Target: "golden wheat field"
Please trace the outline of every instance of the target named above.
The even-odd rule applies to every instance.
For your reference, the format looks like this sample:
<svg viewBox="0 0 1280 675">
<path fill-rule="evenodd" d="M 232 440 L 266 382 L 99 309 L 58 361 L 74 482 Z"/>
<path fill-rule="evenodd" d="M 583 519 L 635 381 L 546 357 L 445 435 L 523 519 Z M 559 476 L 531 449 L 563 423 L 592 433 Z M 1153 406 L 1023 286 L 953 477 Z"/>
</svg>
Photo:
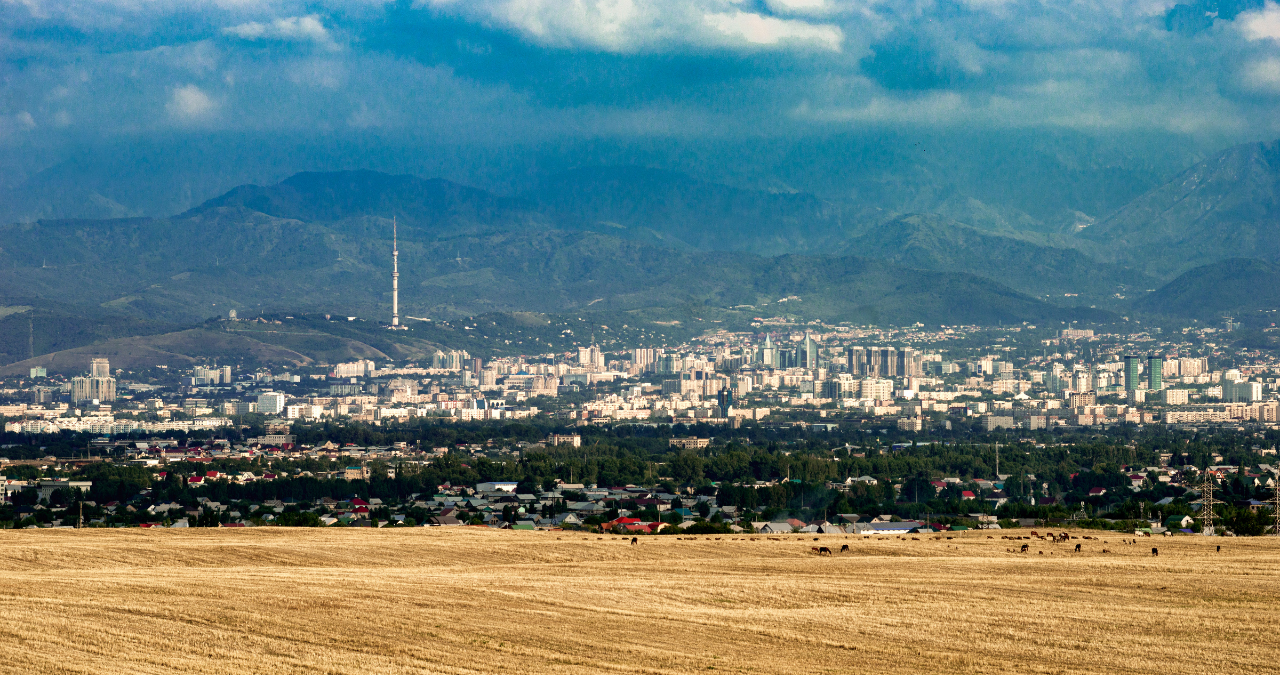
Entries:
<svg viewBox="0 0 1280 675">
<path fill-rule="evenodd" d="M 0 531 L 0 672 L 11 673 L 609 673 L 683 673 L 717 671 L 752 673 L 1275 673 L 1280 667 L 1280 541 L 1273 539 L 1150 538 L 1125 546 L 1116 535 L 1084 543 L 1079 555 L 1068 545 L 1033 540 L 1029 555 L 1006 552 L 1016 544 L 975 532 L 946 538 L 775 537 L 646 537 L 633 547 L 627 538 L 560 532 L 513 532 L 466 528 L 382 530 L 261 528 L 246 530 L 40 530 Z M 830 545 L 838 554 L 818 557 L 811 548 Z"/>
</svg>

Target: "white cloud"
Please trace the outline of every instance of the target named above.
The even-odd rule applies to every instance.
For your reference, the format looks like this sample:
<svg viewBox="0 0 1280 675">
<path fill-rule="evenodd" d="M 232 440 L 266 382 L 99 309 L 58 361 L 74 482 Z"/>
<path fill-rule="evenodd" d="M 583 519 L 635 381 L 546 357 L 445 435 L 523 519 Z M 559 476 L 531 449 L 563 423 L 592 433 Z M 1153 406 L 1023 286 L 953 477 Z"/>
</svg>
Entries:
<svg viewBox="0 0 1280 675">
<path fill-rule="evenodd" d="M 558 47 L 582 47 L 620 53 L 670 50 L 683 45 L 704 48 L 781 47 L 809 47 L 814 45 L 837 51 L 845 35 L 837 26 L 775 17 L 741 10 L 742 0 L 416 0 L 415 5 L 510 29 L 540 44 Z M 775 0 L 795 11 L 820 9 L 826 6 L 826 0 Z"/>
<path fill-rule="evenodd" d="M 1265 39 L 1280 40 L 1280 6 L 1268 1 L 1262 10 L 1241 15 L 1239 19 L 1241 28 L 1248 40 L 1260 40 Z"/>
<path fill-rule="evenodd" d="M 1245 68 L 1243 75 L 1246 88 L 1256 91 L 1270 93 L 1280 93 L 1280 59 L 1268 58 L 1251 64 Z"/>
<path fill-rule="evenodd" d="M 23 111 L 10 115 L 0 115 L 0 139 L 4 139 L 22 132 L 26 132 L 34 130 L 37 126 L 34 118 L 29 111 Z"/>
<path fill-rule="evenodd" d="M 838 27 L 826 25 L 814 25 L 802 21 L 781 19 L 747 12 L 738 11 L 733 13 L 709 14 L 703 18 L 706 23 L 728 37 L 741 40 L 754 45 L 776 45 L 783 42 L 801 42 L 814 43 L 824 48 L 836 51 L 840 50 L 843 34 Z"/>
<path fill-rule="evenodd" d="M 229 27 L 223 29 L 222 33 L 248 40 L 258 40 L 267 39 L 300 42 L 311 42 L 332 49 L 338 48 L 329 31 L 325 27 L 319 16 L 313 15 L 279 18 L 269 23 L 249 22 Z"/>
<path fill-rule="evenodd" d="M 830 0 L 766 0 L 766 5 L 771 12 L 778 14 L 822 15 L 837 12 L 837 8 Z"/>
<path fill-rule="evenodd" d="M 180 121 L 186 122 L 203 120 L 209 118 L 216 112 L 217 104 L 207 94 L 194 84 L 173 88 L 170 100 L 165 107 L 171 116 Z"/>
</svg>

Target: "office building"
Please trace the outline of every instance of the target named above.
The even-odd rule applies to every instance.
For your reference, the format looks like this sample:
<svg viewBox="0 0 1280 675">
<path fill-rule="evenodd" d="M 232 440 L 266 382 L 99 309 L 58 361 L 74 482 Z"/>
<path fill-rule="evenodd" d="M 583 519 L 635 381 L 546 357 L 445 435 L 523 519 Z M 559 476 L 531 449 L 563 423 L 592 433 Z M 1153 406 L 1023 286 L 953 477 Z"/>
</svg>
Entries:
<svg viewBox="0 0 1280 675">
<path fill-rule="evenodd" d="M 87 378 L 82 376 L 72 378 L 71 387 L 71 398 L 73 403 L 114 401 L 116 397 L 116 380 L 110 376 L 110 368 L 108 360 L 104 358 L 95 358 L 90 361 L 90 374 Z"/>
<path fill-rule="evenodd" d="M 260 394 L 257 398 L 257 412 L 266 415 L 273 415 L 278 414 L 284 410 L 286 397 L 282 392 L 272 392 L 268 391 Z"/>
<path fill-rule="evenodd" d="M 1138 389 L 1140 384 L 1141 366 L 1142 357 L 1136 355 L 1125 355 L 1123 370 L 1125 381 L 1124 386 L 1127 391 L 1133 391 Z"/>
<path fill-rule="evenodd" d="M 847 372 L 852 375 L 861 376 L 866 374 L 867 362 L 867 351 L 864 347 L 856 346 L 848 346 L 845 350 L 847 365 Z"/>
<path fill-rule="evenodd" d="M 814 369 L 819 368 L 819 347 L 817 342 L 807 332 L 798 353 L 799 367 Z"/>
<path fill-rule="evenodd" d="M 717 403 L 722 415 L 727 416 L 731 410 L 733 403 L 733 392 L 729 387 L 723 387 L 717 393 Z"/>
<path fill-rule="evenodd" d="M 1149 389 L 1157 391 L 1163 389 L 1163 368 L 1164 360 L 1162 356 L 1150 355 L 1148 358 L 1148 366 Z"/>
<path fill-rule="evenodd" d="M 860 384 L 860 398 L 872 400 L 885 400 L 892 399 L 893 385 L 892 381 L 884 379 L 872 378 L 864 378 Z"/>
<path fill-rule="evenodd" d="M 1263 397 L 1263 387 L 1261 382 L 1242 381 L 1223 382 L 1222 386 L 1223 392 L 1223 400 L 1227 402 L 1240 403 L 1252 403 L 1261 401 Z"/>
<path fill-rule="evenodd" d="M 763 367 L 774 368 L 778 367 L 777 356 L 777 352 L 769 334 L 766 334 L 764 343 L 757 351 L 756 357 L 756 362 Z"/>
</svg>

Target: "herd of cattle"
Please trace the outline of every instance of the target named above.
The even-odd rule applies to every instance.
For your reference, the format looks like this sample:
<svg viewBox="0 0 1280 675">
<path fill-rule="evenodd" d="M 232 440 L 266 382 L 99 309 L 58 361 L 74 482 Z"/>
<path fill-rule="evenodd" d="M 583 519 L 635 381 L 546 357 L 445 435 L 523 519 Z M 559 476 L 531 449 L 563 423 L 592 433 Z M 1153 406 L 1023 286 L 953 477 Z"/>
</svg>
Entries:
<svg viewBox="0 0 1280 675">
<path fill-rule="evenodd" d="M 1073 539 L 1093 540 L 1098 541 L 1098 537 L 1085 535 L 1073 537 L 1067 532 L 1058 533 L 1048 532 L 1043 536 L 1036 531 L 1031 531 L 1029 536 L 1022 536 L 1002 535 L 1001 539 L 1013 541 L 1026 539 L 1031 540 L 1049 541 L 1053 543 L 1068 542 Z M 810 552 L 819 556 L 834 554 L 828 546 L 812 546 Z M 1006 548 L 1007 553 L 1029 553 L 1030 545 L 1024 542 L 1016 551 L 1012 548 Z M 759 537 L 733 537 L 732 541 L 757 541 Z M 848 544 L 843 544 L 838 553 L 850 553 L 851 549 Z M 1132 545 L 1137 543 L 1136 539 L 1121 539 L 1122 544 Z M 1074 552 L 1078 553 L 1082 552 L 1082 543 L 1075 543 Z M 676 537 L 676 540 L 686 540 L 695 541 L 699 537 Z M 631 545 L 639 545 L 639 537 L 633 537 L 629 540 Z M 1151 556 L 1158 556 L 1159 552 L 1157 547 L 1152 547 Z M 766 537 L 772 541 L 786 541 L 781 537 Z M 1110 549 L 1103 548 L 1102 553 L 1107 554 L 1111 553 Z M 910 540 L 920 541 L 920 537 L 910 537 Z M 906 537 L 898 536 L 898 540 L 906 540 Z M 932 539 L 943 539 L 940 534 Z M 946 536 L 946 540 L 952 540 L 953 536 Z M 711 536 L 706 538 L 707 542 L 712 540 Z M 1102 544 L 1108 544 L 1106 540 L 1101 540 Z M 1216 551 L 1221 552 L 1220 544 Z M 986 539 L 995 539 L 992 535 Z M 715 537 L 716 542 L 722 537 Z M 816 536 L 813 541 L 820 541 Z M 1039 555 L 1043 555 L 1043 551 L 1039 551 Z"/>
</svg>

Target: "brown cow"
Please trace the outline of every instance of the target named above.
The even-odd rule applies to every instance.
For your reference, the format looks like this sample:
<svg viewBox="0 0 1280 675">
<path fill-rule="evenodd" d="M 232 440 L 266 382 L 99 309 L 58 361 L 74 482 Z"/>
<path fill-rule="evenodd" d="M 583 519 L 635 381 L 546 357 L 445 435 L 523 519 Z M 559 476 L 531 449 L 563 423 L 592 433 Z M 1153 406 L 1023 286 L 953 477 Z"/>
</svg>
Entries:
<svg viewBox="0 0 1280 675">
<path fill-rule="evenodd" d="M 824 554 L 829 556 L 832 555 L 832 551 L 826 546 L 821 546 L 823 547 L 819 547 L 818 552 L 819 556 Z"/>
<path fill-rule="evenodd" d="M 1028 544 L 1023 543 L 1021 547 L 1021 552 L 1023 553 L 1027 553 L 1029 548 L 1029 544 Z"/>
<path fill-rule="evenodd" d="M 632 537 L 631 541 L 631 545 L 637 545 L 638 543 L 638 538 L 636 537 Z"/>
<path fill-rule="evenodd" d="M 842 553 L 846 553 L 850 552 L 849 544 L 845 544 L 841 547 L 840 552 Z"/>
</svg>

